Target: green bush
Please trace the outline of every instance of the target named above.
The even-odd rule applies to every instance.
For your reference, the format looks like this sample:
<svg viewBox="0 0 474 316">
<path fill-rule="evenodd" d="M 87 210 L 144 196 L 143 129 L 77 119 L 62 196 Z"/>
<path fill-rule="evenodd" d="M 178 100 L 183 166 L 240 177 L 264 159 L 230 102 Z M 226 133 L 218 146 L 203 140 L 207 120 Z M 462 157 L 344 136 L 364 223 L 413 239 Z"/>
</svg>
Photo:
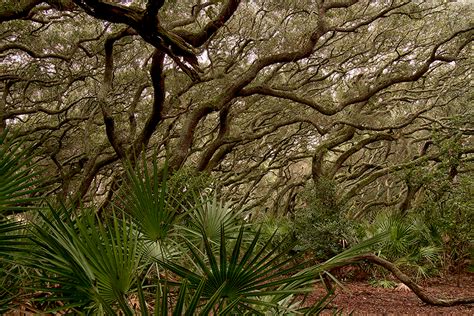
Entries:
<svg viewBox="0 0 474 316">
<path fill-rule="evenodd" d="M 309 250 L 313 252 L 317 259 L 321 260 L 325 260 L 341 252 L 344 248 L 353 238 L 354 225 L 352 221 L 345 217 L 343 213 L 343 206 L 336 200 L 336 186 L 333 181 L 326 179 L 320 179 L 317 183 L 307 187 L 302 193 L 302 198 L 305 204 L 305 207 L 297 211 L 293 225 L 294 233 L 298 241 L 298 244 L 301 249 Z"/>
<path fill-rule="evenodd" d="M 442 258 L 442 265 L 448 270 L 455 268 L 462 268 L 473 262 L 474 240 L 474 178 L 467 176 L 459 176 L 455 183 L 447 180 L 435 181 L 428 186 L 424 193 L 424 203 L 419 206 L 413 211 L 422 215 L 424 221 L 437 228 L 441 236 Z"/>
<path fill-rule="evenodd" d="M 273 242 L 275 245 L 278 244 L 283 243 L 285 247 L 287 247 L 294 243 L 293 232 L 293 223 L 290 219 L 285 216 L 277 216 L 266 213 L 261 215 L 260 215 L 253 221 L 252 226 L 256 229 L 260 228 L 262 236 L 266 239 L 272 237 Z"/>
</svg>

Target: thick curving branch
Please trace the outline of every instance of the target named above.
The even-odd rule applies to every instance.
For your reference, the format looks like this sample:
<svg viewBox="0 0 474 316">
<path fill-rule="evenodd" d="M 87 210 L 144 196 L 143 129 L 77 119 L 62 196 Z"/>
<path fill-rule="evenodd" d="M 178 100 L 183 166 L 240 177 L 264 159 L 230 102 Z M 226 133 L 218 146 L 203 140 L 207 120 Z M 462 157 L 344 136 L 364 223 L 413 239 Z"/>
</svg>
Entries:
<svg viewBox="0 0 474 316">
<path fill-rule="evenodd" d="M 317 147 L 312 158 L 311 168 L 312 178 L 315 183 L 318 182 L 321 177 L 326 176 L 323 166 L 323 161 L 326 154 L 329 150 L 345 142 L 350 140 L 354 137 L 355 133 L 355 128 L 347 126 L 342 129 L 332 138 L 325 142 L 324 142 Z"/>
<path fill-rule="evenodd" d="M 228 133 L 229 129 L 229 111 L 230 105 L 225 107 L 220 111 L 219 120 L 219 131 L 217 136 L 203 153 L 200 158 L 196 168 L 198 171 L 202 171 L 206 169 L 211 160 L 213 156 L 219 148 L 225 144 L 225 137 Z"/>
<path fill-rule="evenodd" d="M 177 34 L 183 38 L 186 42 L 190 44 L 194 47 L 199 47 L 202 45 L 214 35 L 233 15 L 237 9 L 241 1 L 239 0 L 228 0 L 217 17 L 213 20 L 206 24 L 201 31 L 195 33 L 183 30 L 176 31 Z"/>
<path fill-rule="evenodd" d="M 158 18 L 157 14 L 164 1 L 150 1 L 147 6 L 146 10 L 128 7 L 99 0 L 74 0 L 74 2 L 84 10 L 89 15 L 96 18 L 114 23 L 122 23 L 131 27 L 148 43 L 167 54 L 178 66 L 184 72 L 194 81 L 199 81 L 199 71 L 197 58 L 190 46 L 181 37 L 174 33 L 166 30 L 162 27 Z M 181 57 L 193 67 L 190 67 L 180 60 Z"/>
<path fill-rule="evenodd" d="M 122 23 L 130 26 L 137 30 L 140 22 L 143 17 L 144 11 L 130 8 L 119 4 L 114 4 L 109 2 L 105 2 L 100 0 L 74 0 L 74 3 L 80 7 L 88 14 L 94 17 L 114 23 Z"/>
<path fill-rule="evenodd" d="M 130 35 L 129 28 L 119 32 L 108 37 L 105 42 L 105 67 L 104 76 L 101 89 L 98 96 L 99 103 L 102 113 L 107 136 L 109 141 L 119 158 L 125 158 L 125 152 L 122 141 L 119 137 L 116 131 L 115 121 L 112 115 L 108 100 L 108 94 L 111 92 L 113 83 L 113 70 L 114 66 L 113 55 L 113 46 L 115 42 L 125 36 Z"/>
<path fill-rule="evenodd" d="M 150 70 L 150 74 L 153 86 L 153 103 L 152 110 L 138 138 L 135 140 L 130 159 L 135 159 L 138 155 L 140 151 L 146 148 L 151 137 L 163 117 L 163 107 L 165 99 L 165 86 L 164 63 L 165 54 L 156 48 L 152 57 L 152 64 Z"/>
<path fill-rule="evenodd" d="M 17 19 L 20 19 L 28 16 L 31 10 L 36 6 L 43 2 L 43 0 L 25 0 L 21 1 L 10 1 L 14 3 L 7 4 L 2 0 L 2 7 L 0 10 L 0 23 Z"/>
<path fill-rule="evenodd" d="M 434 297 L 429 294 L 421 287 L 412 280 L 392 263 L 373 254 L 364 254 L 357 257 L 350 261 L 358 261 L 365 260 L 382 267 L 386 269 L 392 273 L 396 278 L 407 286 L 425 303 L 430 305 L 447 307 L 451 306 L 469 304 L 474 304 L 474 297 L 470 297 L 450 299 L 445 299 Z"/>
<path fill-rule="evenodd" d="M 343 110 L 343 107 L 333 107 L 331 108 L 319 103 L 314 100 L 308 99 L 301 96 L 297 93 L 293 93 L 286 91 L 274 89 L 267 86 L 255 86 L 251 87 L 242 89 L 239 95 L 243 96 L 262 95 L 274 97 L 276 98 L 289 100 L 306 106 L 319 112 L 324 115 L 331 116 Z"/>
<path fill-rule="evenodd" d="M 394 135 L 386 133 L 378 133 L 380 134 L 375 134 L 367 137 L 361 140 L 353 145 L 339 156 L 333 166 L 328 173 L 330 178 L 333 178 L 338 170 L 342 167 L 343 163 L 349 159 L 353 155 L 361 150 L 366 146 L 375 142 L 386 140 L 384 141 L 391 141 L 395 140 Z"/>
<path fill-rule="evenodd" d="M 323 6 L 326 11 L 331 9 L 342 8 L 347 8 L 359 2 L 359 0 L 333 0 L 331 1 L 323 1 Z"/>
</svg>

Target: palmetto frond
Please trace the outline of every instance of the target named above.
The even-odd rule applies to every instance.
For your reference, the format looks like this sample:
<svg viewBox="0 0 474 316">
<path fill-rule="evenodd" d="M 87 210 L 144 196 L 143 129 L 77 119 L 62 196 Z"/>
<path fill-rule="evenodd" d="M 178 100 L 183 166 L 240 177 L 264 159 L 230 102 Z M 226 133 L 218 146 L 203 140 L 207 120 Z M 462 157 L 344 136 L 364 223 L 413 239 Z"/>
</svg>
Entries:
<svg viewBox="0 0 474 316">
<path fill-rule="evenodd" d="M 189 207 L 187 214 L 189 219 L 184 227 L 182 227 L 185 237 L 191 242 L 200 246 L 199 248 L 203 250 L 204 246 L 203 236 L 205 236 L 212 245 L 219 245 L 222 228 L 227 238 L 236 237 L 242 224 L 242 211 L 231 209 L 228 204 L 218 198 L 215 193 L 210 197 L 200 196 L 196 197 L 194 204 Z"/>
<path fill-rule="evenodd" d="M 43 190 L 39 185 L 42 181 L 41 174 L 34 169 L 34 164 L 31 163 L 31 153 L 33 148 L 27 147 L 20 141 L 15 142 L 15 139 L 7 139 L 8 132 L 5 131 L 0 134 L 0 298 L 0 312 L 6 307 L 18 293 L 21 286 L 21 277 L 18 276 L 18 269 L 17 256 L 20 256 L 27 243 L 25 222 L 22 216 L 24 212 L 35 208 L 35 203 L 39 201 L 41 197 L 35 195 Z"/>
<path fill-rule="evenodd" d="M 23 148 L 22 141 L 14 144 L 12 140 L 7 140 L 7 130 L 0 134 L 0 257 L 6 258 L 13 252 L 21 250 L 24 243 L 24 223 L 19 214 L 31 209 L 34 205 L 33 203 L 39 201 L 41 197 L 33 197 L 32 195 L 41 191 L 42 189 L 36 186 L 44 180 L 39 177 L 40 173 L 35 171 L 32 165 L 29 155 L 33 148 Z"/>
<path fill-rule="evenodd" d="M 39 172 L 34 169 L 34 165 L 31 162 L 31 151 L 34 150 L 30 147 L 24 148 L 24 144 L 21 141 L 14 144 L 13 140 L 7 140 L 7 130 L 0 134 L 0 217 L 9 214 L 17 214 L 30 209 L 33 203 L 38 201 L 41 197 L 35 197 L 32 195 L 43 190 L 37 185 L 43 181 Z"/>
<path fill-rule="evenodd" d="M 114 215 L 109 222 L 103 222 L 92 214 L 83 212 L 80 218 L 71 218 L 67 212 L 51 209 L 51 216 L 42 215 L 43 224 L 35 226 L 33 230 L 35 247 L 32 251 L 30 266 L 38 271 L 39 284 L 50 284 L 50 286 L 40 287 L 35 290 L 53 293 L 48 300 L 62 300 L 65 309 L 74 307 L 80 310 L 90 309 L 95 310 L 102 310 L 109 314 L 114 314 L 111 306 L 118 306 L 128 314 L 132 312 L 125 297 L 136 282 L 136 276 L 141 272 L 141 260 L 140 243 L 129 219 L 120 220 Z"/>
<path fill-rule="evenodd" d="M 181 216 L 175 207 L 170 207 L 170 199 L 176 198 L 168 194 L 168 184 L 167 167 L 165 167 L 161 173 L 158 167 L 157 161 L 153 159 L 150 171 L 144 158 L 142 164 L 139 168 L 134 169 L 129 165 L 126 170 L 127 174 L 127 181 L 121 195 L 121 200 L 124 210 L 131 215 L 134 222 L 145 238 L 152 242 L 163 241 L 169 236 L 178 220 Z"/>
<path fill-rule="evenodd" d="M 230 312 L 228 305 L 233 304 L 232 312 L 242 313 L 246 311 L 256 314 L 263 314 L 266 309 L 278 307 L 277 303 L 287 297 L 296 294 L 306 293 L 311 291 L 310 283 L 314 280 L 313 275 L 296 274 L 303 264 L 292 264 L 293 259 L 286 257 L 286 251 L 272 245 L 271 238 L 260 247 L 260 232 L 256 233 L 251 242 L 247 245 L 243 243 L 244 235 L 247 231 L 242 227 L 239 232 L 231 252 L 227 254 L 227 238 L 222 227 L 217 251 L 213 246 L 203 231 L 203 237 L 205 248 L 205 255 L 194 245 L 187 241 L 187 246 L 198 269 L 193 271 L 174 262 L 160 261 L 161 265 L 189 282 L 189 287 L 196 290 L 203 281 L 204 285 L 202 292 L 202 300 L 204 304 L 210 300 L 215 299 L 214 308 L 221 312 L 225 310 Z M 262 297 L 271 297 L 271 299 L 262 299 Z"/>
</svg>

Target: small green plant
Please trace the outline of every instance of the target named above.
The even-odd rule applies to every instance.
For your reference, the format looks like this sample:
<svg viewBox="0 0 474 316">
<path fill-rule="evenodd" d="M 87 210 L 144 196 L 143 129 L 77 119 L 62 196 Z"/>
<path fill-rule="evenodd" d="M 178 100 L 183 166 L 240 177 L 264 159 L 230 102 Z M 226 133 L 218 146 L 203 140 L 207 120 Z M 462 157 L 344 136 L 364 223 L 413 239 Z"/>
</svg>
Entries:
<svg viewBox="0 0 474 316">
<path fill-rule="evenodd" d="M 130 293 L 143 266 L 140 241 L 137 237 L 130 219 L 123 216 L 123 221 L 114 215 L 108 221 L 104 221 L 89 212 L 82 212 L 79 218 L 70 217 L 71 212 L 65 208 L 57 209 L 51 208 L 50 214 L 41 214 L 41 221 L 32 228 L 32 240 L 33 246 L 30 252 L 28 266 L 35 270 L 37 279 L 33 289 L 40 293 L 52 293 L 43 299 L 50 302 L 57 306 L 60 300 L 61 311 L 71 309 L 77 312 L 88 311 L 113 315 L 117 309 L 124 311 L 127 315 L 131 315 L 131 308 L 128 303 L 127 298 Z"/>
<path fill-rule="evenodd" d="M 25 216 L 29 211 L 34 210 L 42 198 L 41 194 L 45 189 L 42 176 L 31 159 L 34 148 L 26 145 L 21 139 L 16 139 L 6 130 L 0 133 L 0 314 L 10 308 L 14 299 L 20 296 L 25 284 L 23 284 L 24 269 L 19 263 L 28 243 Z"/>
<path fill-rule="evenodd" d="M 297 273 L 301 268 L 303 264 L 291 264 L 291 259 L 285 258 L 285 250 L 272 246 L 271 238 L 260 247 L 261 232 L 257 232 L 249 245 L 243 243 L 246 230 L 242 226 L 231 251 L 227 254 L 227 239 L 223 227 L 221 230 L 219 248 L 215 249 L 203 231 L 203 239 L 205 247 L 205 255 L 193 244 L 186 242 L 193 259 L 198 269 L 194 271 L 174 262 L 160 262 L 161 265 L 190 283 L 190 288 L 198 289 L 204 279 L 203 297 L 207 300 L 215 300 L 216 312 L 223 313 L 233 311 L 246 311 L 259 314 L 259 310 L 264 311 L 269 307 L 278 308 L 278 302 L 294 294 L 302 294 L 312 291 L 310 284 L 314 281 L 314 275 Z M 200 313 L 207 314 L 211 310 L 207 310 Z M 263 301 L 264 296 L 271 299 Z M 233 304 L 236 307 L 230 308 Z"/>
<path fill-rule="evenodd" d="M 371 279 L 373 280 L 369 280 L 369 284 L 374 287 L 389 289 L 395 288 L 397 285 L 397 283 L 395 281 L 383 279 L 379 280 L 380 279 Z"/>
<path fill-rule="evenodd" d="M 146 239 L 152 242 L 162 242 L 166 240 L 173 231 L 176 224 L 182 216 L 175 207 L 170 206 L 175 203 L 174 196 L 169 194 L 168 174 L 168 170 L 166 166 L 161 170 L 156 159 L 152 160 L 151 168 L 148 167 L 144 156 L 141 165 L 136 166 L 135 171 L 131 166 L 127 166 L 126 171 L 127 175 L 126 182 L 119 196 L 124 210 L 128 213 L 143 235 Z"/>
<path fill-rule="evenodd" d="M 203 236 L 206 236 L 213 245 L 218 245 L 220 238 L 221 228 L 225 231 L 227 236 L 232 236 L 236 237 L 242 222 L 243 215 L 241 211 L 230 208 L 229 204 L 219 199 L 215 192 L 210 196 L 201 195 L 195 198 L 195 202 L 188 206 L 187 215 L 185 222 L 181 227 L 184 237 L 195 244 L 199 245 L 200 249 L 204 250 L 204 245 Z"/>
<path fill-rule="evenodd" d="M 474 248 L 474 179 L 471 172 L 458 172 L 463 169 L 469 170 L 468 165 L 463 166 L 461 158 L 461 133 L 457 132 L 442 133 L 433 131 L 433 145 L 439 152 L 437 165 L 427 164 L 415 167 L 408 172 L 413 174 L 410 180 L 422 186 L 411 210 L 407 213 L 411 218 L 415 214 L 422 223 L 431 230 L 432 235 L 436 237 L 436 245 L 439 249 L 438 256 L 438 262 L 444 269 L 458 272 L 466 267 L 473 259 L 472 253 Z M 429 252 L 429 249 L 424 249 Z"/>
</svg>

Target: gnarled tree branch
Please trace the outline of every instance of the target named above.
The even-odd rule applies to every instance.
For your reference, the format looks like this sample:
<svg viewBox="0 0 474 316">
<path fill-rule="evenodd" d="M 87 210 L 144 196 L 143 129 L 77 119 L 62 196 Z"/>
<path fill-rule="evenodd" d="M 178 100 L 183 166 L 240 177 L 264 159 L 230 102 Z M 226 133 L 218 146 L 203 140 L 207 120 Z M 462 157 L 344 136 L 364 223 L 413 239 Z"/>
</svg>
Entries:
<svg viewBox="0 0 474 316">
<path fill-rule="evenodd" d="M 386 269 L 391 272 L 395 277 L 407 286 L 425 303 L 430 305 L 439 306 L 445 306 L 445 307 L 458 305 L 469 304 L 474 304 L 474 297 L 470 297 L 451 299 L 443 299 L 434 297 L 428 293 L 421 287 L 412 280 L 392 263 L 373 254 L 364 254 L 357 257 L 350 261 L 356 262 L 357 261 L 366 260 L 370 262 L 380 266 Z"/>
</svg>

